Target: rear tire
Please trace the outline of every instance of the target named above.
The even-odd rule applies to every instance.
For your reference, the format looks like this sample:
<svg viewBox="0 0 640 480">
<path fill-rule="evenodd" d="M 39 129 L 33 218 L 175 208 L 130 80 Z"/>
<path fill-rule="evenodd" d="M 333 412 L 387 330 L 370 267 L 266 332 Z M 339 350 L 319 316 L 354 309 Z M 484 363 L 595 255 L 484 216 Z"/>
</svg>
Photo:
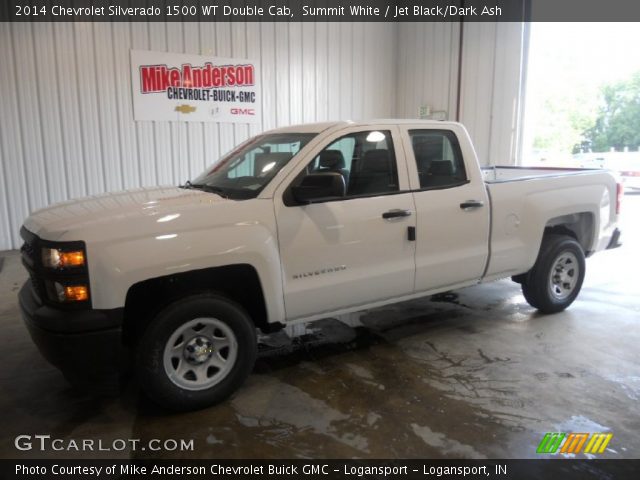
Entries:
<svg viewBox="0 0 640 480">
<path fill-rule="evenodd" d="M 536 262 L 522 282 L 522 290 L 525 298 L 529 304 L 543 313 L 549 314 L 559 312 L 571 305 L 579 293 L 584 279 L 585 271 L 585 258 L 581 245 L 574 239 L 566 235 L 549 234 L 544 236 Z"/>
<path fill-rule="evenodd" d="M 143 334 L 136 353 L 136 363 L 137 375 L 142 388 L 151 399 L 169 409 L 179 411 L 195 410 L 213 405 L 225 399 L 240 387 L 252 370 L 257 354 L 257 338 L 255 326 L 246 312 L 241 306 L 223 296 L 212 294 L 201 294 L 188 297 L 173 303 L 159 313 Z"/>
</svg>

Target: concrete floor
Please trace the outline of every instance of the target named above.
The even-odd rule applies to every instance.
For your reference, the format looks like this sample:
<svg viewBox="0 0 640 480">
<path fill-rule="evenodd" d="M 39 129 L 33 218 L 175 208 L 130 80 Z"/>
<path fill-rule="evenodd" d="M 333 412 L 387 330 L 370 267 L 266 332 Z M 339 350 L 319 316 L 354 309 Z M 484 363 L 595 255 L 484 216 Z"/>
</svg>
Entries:
<svg viewBox="0 0 640 480">
<path fill-rule="evenodd" d="M 314 338 L 332 341 L 319 346 L 312 343 L 289 354 L 262 357 L 245 386 L 227 403 L 199 412 L 176 415 L 164 413 L 142 398 L 132 384 L 119 397 L 98 399 L 69 388 L 60 374 L 43 360 L 29 338 L 17 311 L 16 294 L 25 277 L 16 251 L 0 253 L 5 262 L 0 275 L 0 321 L 3 349 L 0 365 L 1 458 L 45 457 L 51 454 L 17 452 L 12 444 L 16 435 L 45 433 L 57 438 L 94 438 L 109 442 L 115 438 L 195 439 L 195 451 L 155 454 L 175 458 L 324 458 L 343 457 L 412 458 L 536 458 L 535 449 L 546 431 L 585 432 L 611 431 L 614 436 L 603 458 L 640 458 L 640 348 L 640 284 L 637 273 L 640 266 L 640 227 L 635 221 L 640 208 L 640 196 L 625 196 L 622 248 L 598 254 L 587 262 L 587 277 L 580 297 L 566 313 L 543 317 L 525 303 L 518 285 L 507 280 L 471 288 L 429 300 L 413 301 L 368 312 L 362 319 L 365 328 L 352 329 L 328 320 L 315 328 Z M 150 453 L 125 451 L 121 453 L 93 453 L 92 457 L 144 457 Z M 84 456 L 55 452 L 56 457 Z"/>
</svg>

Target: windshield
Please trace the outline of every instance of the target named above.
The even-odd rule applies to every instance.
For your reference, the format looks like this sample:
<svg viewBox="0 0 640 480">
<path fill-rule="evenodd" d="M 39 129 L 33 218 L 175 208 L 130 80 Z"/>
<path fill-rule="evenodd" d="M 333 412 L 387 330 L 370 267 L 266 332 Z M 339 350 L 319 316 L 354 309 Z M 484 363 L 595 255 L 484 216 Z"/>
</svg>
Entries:
<svg viewBox="0 0 640 480">
<path fill-rule="evenodd" d="M 237 199 L 245 199 L 254 198 L 289 161 L 296 154 L 317 134 L 313 133 L 280 133 L 256 136 L 229 153 L 195 179 L 186 183 L 185 188 L 196 188 L 216 193 L 228 198 Z"/>
</svg>

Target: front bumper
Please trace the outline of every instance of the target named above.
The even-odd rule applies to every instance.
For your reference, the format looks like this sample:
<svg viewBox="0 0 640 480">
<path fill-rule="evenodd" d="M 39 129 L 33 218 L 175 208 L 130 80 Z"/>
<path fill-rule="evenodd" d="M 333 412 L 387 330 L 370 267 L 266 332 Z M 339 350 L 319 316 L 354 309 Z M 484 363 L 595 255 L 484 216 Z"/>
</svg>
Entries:
<svg viewBox="0 0 640 480">
<path fill-rule="evenodd" d="M 31 283 L 27 281 L 19 292 L 19 303 L 22 315 L 31 337 L 46 360 L 70 376 L 91 379 L 97 379 L 120 372 L 127 366 L 127 351 L 122 342 L 122 319 L 123 309 L 107 310 L 72 310 L 68 311 L 41 304 L 34 296 Z"/>
</svg>

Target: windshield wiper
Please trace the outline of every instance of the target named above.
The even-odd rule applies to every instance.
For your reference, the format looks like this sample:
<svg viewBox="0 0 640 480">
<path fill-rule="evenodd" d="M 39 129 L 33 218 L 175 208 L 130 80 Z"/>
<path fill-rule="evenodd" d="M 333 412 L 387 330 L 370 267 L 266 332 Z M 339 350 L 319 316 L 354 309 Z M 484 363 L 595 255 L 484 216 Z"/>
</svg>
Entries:
<svg viewBox="0 0 640 480">
<path fill-rule="evenodd" d="M 195 189 L 199 189 L 208 192 L 217 194 L 225 198 L 229 198 L 229 196 L 225 189 L 219 187 L 206 184 L 194 184 L 189 181 L 187 181 L 181 188 Z"/>
</svg>

